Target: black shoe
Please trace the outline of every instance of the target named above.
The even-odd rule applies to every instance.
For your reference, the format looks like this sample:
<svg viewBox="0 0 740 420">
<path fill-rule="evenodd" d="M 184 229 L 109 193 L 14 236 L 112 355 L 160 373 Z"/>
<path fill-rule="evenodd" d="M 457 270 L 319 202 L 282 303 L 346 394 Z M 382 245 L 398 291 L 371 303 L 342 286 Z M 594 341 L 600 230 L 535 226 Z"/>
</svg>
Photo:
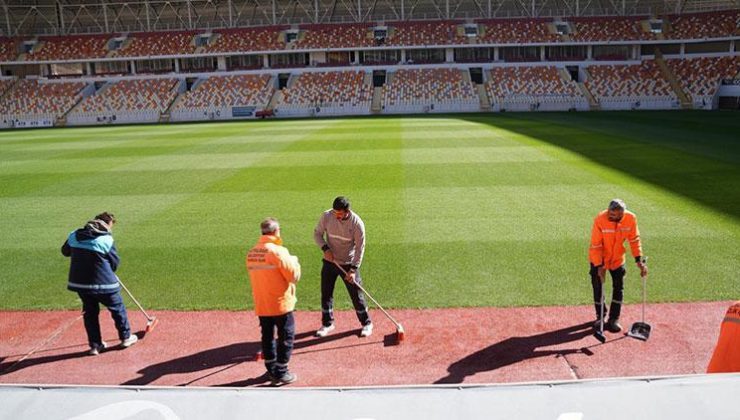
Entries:
<svg viewBox="0 0 740 420">
<path fill-rule="evenodd" d="M 617 333 L 621 331 L 622 331 L 622 327 L 619 323 L 617 319 L 610 319 L 605 325 L 605 329 L 612 333 Z"/>
<path fill-rule="evenodd" d="M 265 374 L 271 383 L 275 382 L 277 380 L 276 376 L 271 373 L 273 372 L 267 371 Z"/>
<path fill-rule="evenodd" d="M 274 378 L 272 381 L 272 385 L 275 386 L 290 384 L 296 381 L 298 376 L 290 372 L 287 372 L 278 378 Z"/>
</svg>

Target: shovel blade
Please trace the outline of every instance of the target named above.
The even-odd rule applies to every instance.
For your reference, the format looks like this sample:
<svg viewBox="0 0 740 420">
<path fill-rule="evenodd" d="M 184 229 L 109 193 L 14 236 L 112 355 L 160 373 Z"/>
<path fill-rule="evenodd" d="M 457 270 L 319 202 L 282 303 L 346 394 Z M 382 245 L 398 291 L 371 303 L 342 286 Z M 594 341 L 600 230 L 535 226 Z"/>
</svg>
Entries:
<svg viewBox="0 0 740 420">
<path fill-rule="evenodd" d="M 593 334 L 593 335 L 599 342 L 604 343 L 606 342 L 606 338 L 602 332 L 598 331 Z"/>
<path fill-rule="evenodd" d="M 648 341 L 651 331 L 651 327 L 649 324 L 642 322 L 637 322 L 632 325 L 630 330 L 627 335 L 633 338 L 644 341 Z"/>
</svg>

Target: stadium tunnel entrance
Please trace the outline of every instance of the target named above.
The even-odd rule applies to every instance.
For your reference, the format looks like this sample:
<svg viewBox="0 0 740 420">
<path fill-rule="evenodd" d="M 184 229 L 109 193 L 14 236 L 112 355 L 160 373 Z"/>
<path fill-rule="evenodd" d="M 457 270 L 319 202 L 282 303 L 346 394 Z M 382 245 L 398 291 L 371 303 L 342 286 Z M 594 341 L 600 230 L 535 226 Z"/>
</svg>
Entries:
<svg viewBox="0 0 740 420">
<path fill-rule="evenodd" d="M 483 84 L 484 82 L 483 69 L 481 68 L 470 68 L 469 71 L 470 77 L 472 82 L 476 84 Z"/>
<path fill-rule="evenodd" d="M 373 87 L 383 87 L 386 81 L 386 71 L 384 70 L 374 70 L 373 73 Z"/>
</svg>

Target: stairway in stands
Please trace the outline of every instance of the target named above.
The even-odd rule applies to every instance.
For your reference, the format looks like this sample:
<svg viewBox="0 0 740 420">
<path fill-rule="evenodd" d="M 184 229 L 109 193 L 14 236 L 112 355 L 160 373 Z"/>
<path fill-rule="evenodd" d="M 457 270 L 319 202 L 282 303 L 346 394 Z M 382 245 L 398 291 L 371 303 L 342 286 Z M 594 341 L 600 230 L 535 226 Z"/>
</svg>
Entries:
<svg viewBox="0 0 740 420">
<path fill-rule="evenodd" d="M 601 108 L 599 103 L 590 91 L 586 86 L 583 81 L 576 84 L 580 90 L 589 103 L 589 108 L 593 111 L 602 109 Z M 585 76 L 584 81 L 591 77 L 586 68 L 583 68 L 582 70 Z"/>
<path fill-rule="evenodd" d="M 655 61 L 661 71 L 661 73 L 668 82 L 675 93 L 680 102 L 682 109 L 693 109 L 692 101 L 681 86 L 672 70 L 668 66 L 664 59 L 661 51 L 656 46 L 655 51 Z"/>
</svg>

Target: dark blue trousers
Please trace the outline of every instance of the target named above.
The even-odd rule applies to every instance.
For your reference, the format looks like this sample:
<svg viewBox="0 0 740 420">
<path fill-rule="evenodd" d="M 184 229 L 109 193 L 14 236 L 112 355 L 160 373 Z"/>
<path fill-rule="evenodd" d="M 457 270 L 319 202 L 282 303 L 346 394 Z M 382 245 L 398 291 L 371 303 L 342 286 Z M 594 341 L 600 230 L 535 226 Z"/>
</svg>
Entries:
<svg viewBox="0 0 740 420">
<path fill-rule="evenodd" d="M 288 366 L 294 345 L 295 327 L 293 311 L 286 314 L 278 316 L 260 316 L 259 318 L 261 329 L 261 345 L 267 371 L 274 377 L 279 378 L 288 371 Z M 275 339 L 275 330 L 277 330 L 277 343 Z"/>
<path fill-rule="evenodd" d="M 130 327 L 125 306 L 122 299 L 120 292 L 109 293 L 105 294 L 90 294 L 77 292 L 83 304 L 83 315 L 84 323 L 90 346 L 97 345 L 102 345 L 102 341 L 99 320 L 100 304 L 104 305 L 110 312 L 118 332 L 119 339 L 123 340 L 128 338 L 131 334 Z"/>
</svg>

